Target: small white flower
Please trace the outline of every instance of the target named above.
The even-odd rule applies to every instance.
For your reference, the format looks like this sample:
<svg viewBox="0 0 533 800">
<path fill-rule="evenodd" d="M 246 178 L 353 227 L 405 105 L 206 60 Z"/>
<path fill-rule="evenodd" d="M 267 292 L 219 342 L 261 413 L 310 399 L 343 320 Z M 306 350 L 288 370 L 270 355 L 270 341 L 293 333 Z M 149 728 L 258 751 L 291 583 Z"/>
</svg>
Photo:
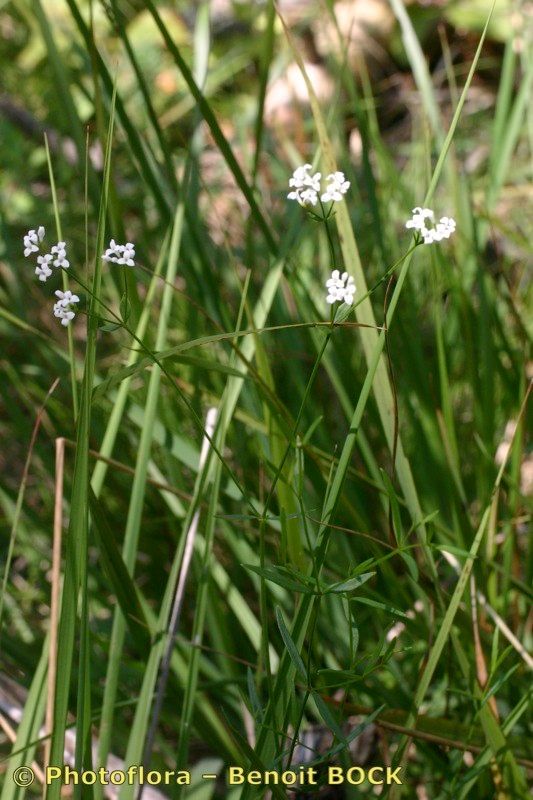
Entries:
<svg viewBox="0 0 533 800">
<path fill-rule="evenodd" d="M 60 290 L 56 290 L 55 295 L 59 298 L 58 303 L 65 307 L 70 304 L 74 304 L 78 303 L 80 299 L 77 295 L 72 293 L 71 290 L 65 290 L 64 292 Z"/>
<path fill-rule="evenodd" d="M 60 319 L 63 326 L 68 326 L 75 316 L 75 312 L 70 307 L 70 306 L 78 303 L 80 298 L 69 290 L 64 291 L 56 290 L 54 294 L 58 297 L 58 301 L 54 304 L 53 311 L 55 317 Z"/>
<path fill-rule="evenodd" d="M 306 188 L 301 191 L 298 198 L 299 202 L 303 205 L 316 205 L 318 201 L 318 194 L 314 189 L 310 188 Z"/>
<path fill-rule="evenodd" d="M 102 256 L 102 259 L 106 261 L 114 261 L 118 257 L 117 252 L 117 246 L 114 239 L 111 239 L 108 248 Z"/>
<path fill-rule="evenodd" d="M 305 164 L 295 170 L 289 182 L 289 186 L 298 189 L 302 189 L 305 187 L 312 187 L 316 192 L 320 192 L 320 185 L 321 173 L 319 172 L 312 175 L 308 173 L 312 168 L 312 164 Z"/>
<path fill-rule="evenodd" d="M 49 266 L 52 259 L 51 254 L 47 254 L 43 256 L 38 256 L 37 261 L 37 266 L 35 270 L 35 273 L 40 281 L 46 282 L 47 278 L 53 273 Z"/>
<path fill-rule="evenodd" d="M 449 217 L 442 217 L 436 227 L 437 231 L 441 238 L 449 238 L 451 234 L 455 232 L 456 228 L 456 223 L 454 219 Z"/>
<path fill-rule="evenodd" d="M 449 238 L 456 229 L 456 223 L 454 219 L 449 217 L 442 217 L 436 225 L 434 223 L 434 212 L 428 208 L 415 207 L 412 212 L 412 218 L 405 223 L 405 228 L 417 230 L 422 237 L 425 244 L 431 244 L 434 242 Z"/>
<path fill-rule="evenodd" d="M 33 229 L 29 230 L 23 238 L 24 248 L 24 256 L 27 257 L 34 252 L 39 252 L 39 245 L 44 238 L 45 233 L 45 229 L 43 226 L 39 226 L 37 230 Z"/>
<path fill-rule="evenodd" d="M 75 312 L 67 308 L 59 302 L 55 303 L 53 308 L 54 316 L 60 319 L 62 325 L 66 327 L 73 320 L 75 316 Z"/>
<path fill-rule="evenodd" d="M 312 168 L 312 164 L 306 164 L 296 169 L 289 181 L 289 187 L 294 190 L 287 195 L 288 199 L 295 200 L 304 206 L 309 205 L 316 205 L 318 201 L 318 195 L 320 188 L 321 173 L 319 172 L 312 174 L 309 172 Z"/>
<path fill-rule="evenodd" d="M 331 276 L 325 283 L 328 293 L 326 299 L 327 303 L 332 304 L 336 302 L 344 302 L 348 305 L 352 305 L 356 289 L 353 277 L 349 275 L 346 271 L 341 274 L 339 270 L 336 269 L 332 271 Z"/>
<path fill-rule="evenodd" d="M 289 186 L 296 188 L 302 188 L 308 182 L 310 177 L 309 172 L 312 168 L 311 164 L 308 163 L 295 169 L 292 176 L 289 181 Z"/>
<path fill-rule="evenodd" d="M 316 191 L 311 188 L 307 188 L 303 189 L 297 190 L 291 192 L 287 195 L 287 199 L 296 200 L 303 206 L 310 205 L 316 205 L 318 201 L 318 195 Z"/>
<path fill-rule="evenodd" d="M 120 258 L 118 263 L 123 263 L 128 266 L 134 266 L 135 251 L 135 247 L 133 243 L 127 242 L 123 249 L 122 256 L 122 261 Z"/>
<path fill-rule="evenodd" d="M 343 172 L 337 172 L 329 174 L 326 179 L 327 181 L 326 189 L 321 198 L 322 202 L 337 202 L 341 201 L 343 196 L 348 190 L 350 186 L 350 181 L 346 180 Z"/>
<path fill-rule="evenodd" d="M 102 259 L 109 262 L 130 266 L 135 266 L 134 257 L 135 259 L 135 246 L 133 243 L 129 242 L 124 245 L 117 244 L 114 239 L 111 239 L 107 251 L 102 255 Z"/>
<path fill-rule="evenodd" d="M 59 242 L 51 248 L 51 255 L 56 257 L 53 262 L 53 266 L 57 268 L 68 268 L 70 264 L 66 257 L 66 242 Z"/>
<path fill-rule="evenodd" d="M 412 218 L 405 223 L 405 228 L 411 228 L 422 231 L 426 228 L 426 218 L 432 222 L 434 218 L 434 213 L 431 209 L 427 208 L 415 207 L 412 212 Z"/>
</svg>

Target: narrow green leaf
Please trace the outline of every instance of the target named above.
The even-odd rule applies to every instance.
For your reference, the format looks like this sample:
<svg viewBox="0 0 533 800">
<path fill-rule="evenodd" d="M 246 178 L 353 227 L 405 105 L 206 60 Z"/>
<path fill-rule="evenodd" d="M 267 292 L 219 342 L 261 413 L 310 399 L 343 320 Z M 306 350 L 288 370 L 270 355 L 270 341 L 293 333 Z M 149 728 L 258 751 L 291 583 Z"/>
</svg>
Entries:
<svg viewBox="0 0 533 800">
<path fill-rule="evenodd" d="M 275 611 L 277 624 L 290 657 L 301 679 L 307 683 L 307 672 L 304 663 L 288 630 L 284 621 L 281 609 L 277 605 Z"/>
<path fill-rule="evenodd" d="M 363 585 L 375 575 L 375 572 L 368 572 L 353 577 L 344 581 L 332 584 L 326 588 L 325 587 L 324 593 L 347 593 L 353 591 Z"/>
<path fill-rule="evenodd" d="M 378 601 L 365 597 L 355 597 L 351 598 L 351 602 L 354 602 L 365 605 L 382 610 L 395 617 L 398 617 L 404 619 L 409 619 L 409 617 L 403 612 L 389 604 Z"/>
<path fill-rule="evenodd" d="M 299 593 L 317 595 L 319 593 L 308 577 L 302 574 L 300 578 L 297 572 L 283 567 L 279 567 L 271 566 L 263 567 L 252 565 L 244 565 L 244 567 L 258 575 L 286 589 Z"/>
</svg>

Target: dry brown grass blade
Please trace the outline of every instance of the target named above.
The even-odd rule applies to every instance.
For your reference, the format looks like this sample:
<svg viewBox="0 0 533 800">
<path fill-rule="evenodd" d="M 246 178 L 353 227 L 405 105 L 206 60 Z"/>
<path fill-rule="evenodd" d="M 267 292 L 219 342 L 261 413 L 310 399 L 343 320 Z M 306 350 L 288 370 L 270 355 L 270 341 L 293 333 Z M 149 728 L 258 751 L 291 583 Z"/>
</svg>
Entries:
<svg viewBox="0 0 533 800">
<path fill-rule="evenodd" d="M 488 682 L 488 674 L 485 657 L 483 652 L 479 630 L 477 603 L 477 596 L 475 578 L 471 575 L 470 582 L 471 606 L 471 610 L 476 663 L 477 679 L 482 690 L 486 689 Z M 499 720 L 499 716 L 494 694 L 489 699 L 489 705 L 496 719 Z"/>
<path fill-rule="evenodd" d="M 9 739 L 13 744 L 16 740 L 17 735 L 15 730 L 3 714 L 0 712 L 0 727 Z M 44 786 L 45 782 L 45 778 L 44 773 L 40 766 L 35 761 L 30 765 L 38 781 Z"/>
</svg>

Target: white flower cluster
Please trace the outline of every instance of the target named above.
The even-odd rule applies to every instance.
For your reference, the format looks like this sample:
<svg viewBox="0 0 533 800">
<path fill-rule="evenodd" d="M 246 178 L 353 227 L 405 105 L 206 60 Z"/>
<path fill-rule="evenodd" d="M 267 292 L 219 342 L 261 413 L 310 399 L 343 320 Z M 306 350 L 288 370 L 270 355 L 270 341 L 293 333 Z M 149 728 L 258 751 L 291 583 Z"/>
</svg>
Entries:
<svg viewBox="0 0 533 800">
<path fill-rule="evenodd" d="M 60 319 L 62 326 L 68 326 L 75 316 L 75 312 L 69 307 L 78 303 L 80 298 L 69 290 L 64 291 L 56 290 L 55 295 L 60 299 L 54 304 L 53 311 L 55 317 Z"/>
<path fill-rule="evenodd" d="M 425 244 L 430 244 L 434 242 L 449 238 L 456 229 L 456 223 L 454 219 L 450 217 L 442 217 L 435 226 L 434 221 L 435 217 L 432 209 L 417 207 L 412 210 L 412 218 L 405 223 L 405 228 L 417 230 L 421 235 Z"/>
<path fill-rule="evenodd" d="M 318 202 L 319 194 L 321 202 L 333 202 L 340 201 L 349 188 L 350 182 L 345 179 L 344 173 L 340 172 L 332 173 L 326 177 L 326 184 L 325 189 L 320 196 L 322 175 L 319 171 L 311 175 L 312 164 L 306 164 L 296 169 L 289 181 L 289 187 L 293 190 L 287 195 L 288 199 L 295 200 L 303 206 L 315 206 Z"/>
<path fill-rule="evenodd" d="M 55 257 L 53 261 L 53 266 L 57 268 L 68 268 L 70 264 L 66 257 L 66 242 L 59 242 L 51 248 L 51 255 Z"/>
<path fill-rule="evenodd" d="M 66 256 L 66 242 L 59 242 L 52 247 L 50 253 L 37 256 L 37 264 L 35 273 L 40 281 L 45 282 L 52 274 L 51 265 L 57 268 L 67 268 L 71 265 Z M 24 249 L 24 256 L 27 257 L 35 253 L 40 253 L 40 245 L 43 241 L 45 236 L 45 229 L 42 225 L 37 230 L 32 229 L 23 237 Z"/>
<path fill-rule="evenodd" d="M 350 181 L 346 180 L 344 174 L 339 171 L 330 174 L 325 178 L 326 183 L 324 191 L 320 195 L 322 174 L 318 172 L 311 174 L 312 164 L 304 164 L 296 169 L 289 181 L 289 187 L 293 190 L 287 195 L 288 199 L 295 200 L 303 206 L 315 206 L 318 202 L 319 194 L 321 203 L 340 202 L 350 187 Z M 341 274 L 338 269 L 334 269 L 326 283 L 327 291 L 327 303 L 332 304 L 341 301 L 351 306 L 356 290 L 354 279 L 346 271 Z"/>
<path fill-rule="evenodd" d="M 135 256 L 135 245 L 129 241 L 124 245 L 117 244 L 114 239 L 111 239 L 107 250 L 102 256 L 103 260 L 114 263 L 130 266 L 135 266 L 134 260 Z"/>
<path fill-rule="evenodd" d="M 43 226 L 39 226 L 37 230 L 33 229 L 29 230 L 27 234 L 24 237 L 24 256 L 27 257 L 35 252 L 39 252 L 39 246 L 45 235 L 45 229 Z"/>
<path fill-rule="evenodd" d="M 66 242 L 60 241 L 51 248 L 50 253 L 38 254 L 35 272 L 41 282 L 45 282 L 53 273 L 52 267 L 66 269 L 71 265 L 67 257 Z M 80 298 L 69 290 L 63 292 L 58 290 L 54 293 L 58 299 L 55 303 L 53 309 L 54 316 L 60 320 L 63 326 L 68 326 L 75 316 L 75 307 Z M 129 241 L 124 245 L 117 244 L 112 238 L 108 248 L 102 256 L 102 260 L 129 266 L 135 266 L 135 245 Z M 40 253 L 40 246 L 45 237 L 45 229 L 42 225 L 37 228 L 29 230 L 23 238 L 24 248 L 24 256 L 27 257 L 35 253 Z"/>
<path fill-rule="evenodd" d="M 49 253 L 38 255 L 35 273 L 41 282 L 45 282 L 52 274 L 52 266 L 61 269 L 69 269 L 70 263 L 67 257 L 66 242 L 60 241 L 51 248 Z M 70 307 L 79 302 L 79 297 L 68 290 L 64 292 L 58 290 L 54 293 L 59 299 L 54 305 L 53 310 L 54 316 L 60 319 L 63 326 L 68 326 L 75 316 L 75 312 Z M 45 237 L 45 229 L 42 225 L 37 230 L 31 229 L 23 238 L 25 258 L 40 251 L 40 246 Z"/>
<path fill-rule="evenodd" d="M 353 277 L 346 272 L 340 273 L 339 269 L 334 269 L 331 274 L 331 277 L 326 281 L 326 285 L 328 292 L 326 299 L 327 303 L 332 304 L 336 302 L 343 302 L 348 305 L 352 305 L 356 289 Z"/>
<path fill-rule="evenodd" d="M 343 172 L 338 171 L 327 176 L 327 183 L 325 192 L 322 194 L 321 198 L 322 202 L 336 202 L 341 201 L 343 196 L 348 190 L 350 186 L 350 181 L 346 180 Z"/>
<path fill-rule="evenodd" d="M 289 181 L 289 186 L 294 189 L 287 195 L 288 199 L 296 200 L 302 205 L 316 205 L 320 188 L 321 173 L 318 172 L 312 175 L 308 172 L 312 169 L 312 164 L 306 164 L 296 169 Z"/>
<path fill-rule="evenodd" d="M 40 281 L 46 282 L 47 278 L 51 276 L 52 272 L 49 265 L 53 258 L 52 254 L 46 254 L 43 256 L 38 256 L 37 261 L 38 262 L 35 271 L 35 273 Z"/>
</svg>

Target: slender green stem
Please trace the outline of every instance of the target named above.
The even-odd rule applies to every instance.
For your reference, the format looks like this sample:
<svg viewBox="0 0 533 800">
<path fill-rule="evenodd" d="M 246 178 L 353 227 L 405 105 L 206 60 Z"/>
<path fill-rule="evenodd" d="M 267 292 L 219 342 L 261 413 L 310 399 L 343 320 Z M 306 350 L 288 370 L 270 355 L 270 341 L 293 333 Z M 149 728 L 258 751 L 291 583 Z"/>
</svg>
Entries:
<svg viewBox="0 0 533 800">
<path fill-rule="evenodd" d="M 77 419 L 79 406 L 78 401 L 78 390 L 76 374 L 76 369 L 73 332 L 72 328 L 68 325 L 67 334 L 70 370 L 73 412 L 74 419 Z M 55 218 L 57 241 L 63 241 L 61 224 L 57 194 L 53 169 L 49 147 L 48 138 L 45 132 L 44 137 L 52 197 Z M 68 279 L 66 270 L 62 269 L 62 279 L 63 291 L 68 290 Z"/>
</svg>

